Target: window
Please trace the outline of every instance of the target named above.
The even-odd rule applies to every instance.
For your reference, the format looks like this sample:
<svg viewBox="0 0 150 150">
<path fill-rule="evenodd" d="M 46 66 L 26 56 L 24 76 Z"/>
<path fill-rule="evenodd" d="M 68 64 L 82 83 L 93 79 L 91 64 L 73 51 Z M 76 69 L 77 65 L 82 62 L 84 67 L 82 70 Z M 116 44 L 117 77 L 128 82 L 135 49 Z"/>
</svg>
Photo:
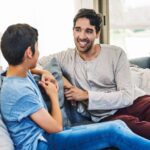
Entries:
<svg viewBox="0 0 150 150">
<path fill-rule="evenodd" d="M 9 25 L 19 23 L 27 23 L 33 26 L 38 29 L 39 33 L 39 43 L 40 57 L 61 51 L 66 49 L 69 47 L 74 47 L 73 37 L 72 35 L 73 19 L 78 9 L 83 8 L 94 8 L 98 9 L 98 1 L 92 0 L 52 0 L 54 1 L 47 0 L 41 1 L 43 0 L 6 0 L 1 2 L 0 17 L 1 24 L 0 27 L 0 37 Z M 0 66 L 3 66 L 3 68 L 6 68 L 7 64 L 2 55 L 0 51 Z M 5 12 L 8 11 L 7 13 Z"/>
<path fill-rule="evenodd" d="M 148 0 L 110 0 L 109 3 L 109 8 L 110 28 L 110 44 L 118 45 L 119 46 L 126 50 L 128 57 L 131 58 L 139 57 L 144 56 L 149 56 L 150 54 L 150 45 L 149 47 L 150 39 L 150 1 Z"/>
<path fill-rule="evenodd" d="M 0 18 L 1 25 L 0 26 L 0 36 L 1 36 L 8 26 L 12 24 L 21 23 L 27 23 L 33 26 L 38 29 L 39 33 L 39 43 L 40 57 L 63 50 L 64 50 L 69 47 L 73 47 L 74 45 L 72 34 L 73 19 L 75 12 L 75 4 L 74 6 L 75 1 L 73 0 L 56 0 L 52 1 L 48 0 L 41 1 L 43 0 L 11 0 L 13 1 L 7 0 L 3 0 L 5 1 L 1 1 Z M 4 66 L 2 67 L 4 68 L 8 65 L 0 53 L 0 66 Z"/>
</svg>

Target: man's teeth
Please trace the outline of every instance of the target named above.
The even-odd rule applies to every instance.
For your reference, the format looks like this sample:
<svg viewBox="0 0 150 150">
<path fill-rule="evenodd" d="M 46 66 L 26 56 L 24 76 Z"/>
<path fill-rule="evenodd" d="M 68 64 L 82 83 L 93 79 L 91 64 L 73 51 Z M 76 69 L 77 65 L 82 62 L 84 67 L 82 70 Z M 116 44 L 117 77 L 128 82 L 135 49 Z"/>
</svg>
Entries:
<svg viewBox="0 0 150 150">
<path fill-rule="evenodd" d="M 87 43 L 88 42 L 79 42 L 81 46 L 85 46 Z"/>
</svg>

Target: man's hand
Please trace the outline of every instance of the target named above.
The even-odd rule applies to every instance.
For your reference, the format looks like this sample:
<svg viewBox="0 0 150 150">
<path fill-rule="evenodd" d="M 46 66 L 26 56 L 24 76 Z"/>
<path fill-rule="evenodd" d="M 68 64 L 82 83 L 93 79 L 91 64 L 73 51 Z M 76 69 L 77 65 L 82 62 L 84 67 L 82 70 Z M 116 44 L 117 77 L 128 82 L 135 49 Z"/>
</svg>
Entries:
<svg viewBox="0 0 150 150">
<path fill-rule="evenodd" d="M 66 89 L 65 88 L 65 93 L 64 91 L 66 99 L 69 100 L 73 100 L 78 101 L 87 100 L 88 98 L 88 92 L 80 89 L 74 86 L 71 87 Z"/>
</svg>

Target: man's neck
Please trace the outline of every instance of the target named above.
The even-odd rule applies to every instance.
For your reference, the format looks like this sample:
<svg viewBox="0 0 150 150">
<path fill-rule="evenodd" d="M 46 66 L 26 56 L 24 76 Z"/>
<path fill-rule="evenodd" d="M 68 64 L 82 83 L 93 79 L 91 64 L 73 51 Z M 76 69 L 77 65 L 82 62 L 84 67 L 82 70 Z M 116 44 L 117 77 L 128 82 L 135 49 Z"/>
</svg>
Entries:
<svg viewBox="0 0 150 150">
<path fill-rule="evenodd" d="M 95 59 L 99 54 L 101 49 L 100 45 L 98 44 L 96 45 L 94 45 L 92 49 L 87 52 L 82 52 L 84 53 L 79 52 L 79 55 L 83 60 L 88 61 Z M 77 50 L 77 52 L 78 52 L 78 51 Z"/>
<path fill-rule="evenodd" d="M 8 69 L 7 70 L 6 76 L 9 77 L 15 76 L 20 77 L 26 77 L 27 75 L 28 70 L 25 66 L 19 65 L 15 66 L 9 65 Z"/>
</svg>

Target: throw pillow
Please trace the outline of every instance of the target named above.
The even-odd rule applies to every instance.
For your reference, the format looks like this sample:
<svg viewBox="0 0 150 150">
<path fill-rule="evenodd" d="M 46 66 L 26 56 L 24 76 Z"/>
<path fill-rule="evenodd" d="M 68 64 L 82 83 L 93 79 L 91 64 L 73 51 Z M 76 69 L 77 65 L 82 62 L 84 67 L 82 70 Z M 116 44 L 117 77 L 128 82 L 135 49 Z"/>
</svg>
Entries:
<svg viewBox="0 0 150 150">
<path fill-rule="evenodd" d="M 9 133 L 6 126 L 5 125 L 2 119 L 1 114 L 0 115 L 0 150 L 14 150 L 14 146 L 9 134 Z M 2 81 L 2 77 L 0 73 L 0 88 L 1 90 Z"/>
<path fill-rule="evenodd" d="M 63 120 L 63 126 L 65 127 L 69 127 L 71 124 L 66 112 L 66 109 L 68 109 L 65 104 L 64 97 L 64 91 L 62 77 L 62 73 L 58 63 L 56 59 L 57 58 L 51 58 L 51 60 L 44 66 L 42 66 L 44 70 L 47 70 L 51 72 L 57 81 L 58 83 L 58 92 L 59 104 L 61 109 Z M 46 95 L 40 87 L 40 89 L 41 91 L 44 99 L 46 102 L 50 100 L 47 100 L 47 96 Z"/>
</svg>

